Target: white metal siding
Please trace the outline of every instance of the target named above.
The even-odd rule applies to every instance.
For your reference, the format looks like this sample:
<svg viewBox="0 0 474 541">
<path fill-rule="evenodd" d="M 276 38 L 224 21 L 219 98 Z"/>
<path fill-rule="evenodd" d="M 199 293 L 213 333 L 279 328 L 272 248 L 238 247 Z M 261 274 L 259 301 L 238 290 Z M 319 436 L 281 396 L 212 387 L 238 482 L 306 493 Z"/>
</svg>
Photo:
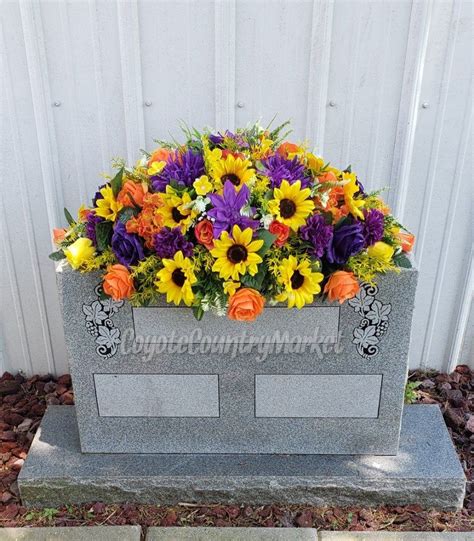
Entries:
<svg viewBox="0 0 474 541">
<path fill-rule="evenodd" d="M 2 101 L 1 116 L 1 262 L 2 364 L 11 371 L 62 373 L 68 370 L 52 262 L 46 258 L 51 249 L 50 229 L 64 224 L 62 207 L 74 209 L 89 199 L 101 179 L 98 173 L 109 170 L 110 158 L 119 155 L 135 161 L 138 148 L 153 149 L 153 139 L 178 135 L 177 122 L 181 119 L 193 126 L 239 127 L 259 117 L 266 123 L 278 112 L 278 120 L 293 119 L 295 139 L 309 139 L 333 164 L 353 166 L 369 189 L 390 187 L 386 195 L 396 214 L 417 236 L 415 255 L 420 271 L 410 365 L 450 369 L 459 362 L 469 363 L 472 315 L 472 242 L 471 7 L 469 1 L 392 1 L 242 0 L 120 1 L 82 0 L 60 1 L 4 0 L 1 6 Z"/>
</svg>

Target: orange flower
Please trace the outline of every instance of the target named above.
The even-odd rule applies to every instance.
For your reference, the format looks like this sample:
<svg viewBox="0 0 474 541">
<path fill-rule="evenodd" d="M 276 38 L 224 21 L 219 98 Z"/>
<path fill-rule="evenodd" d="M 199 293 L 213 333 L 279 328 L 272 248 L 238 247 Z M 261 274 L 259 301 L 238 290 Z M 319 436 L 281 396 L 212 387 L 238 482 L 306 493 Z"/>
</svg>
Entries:
<svg viewBox="0 0 474 541">
<path fill-rule="evenodd" d="M 356 295 L 360 288 L 359 283 L 352 272 L 341 271 L 337 271 L 330 275 L 329 279 L 323 291 L 328 295 L 329 302 L 337 301 L 341 304 L 346 300 L 350 299 Z"/>
<path fill-rule="evenodd" d="M 136 205 L 143 207 L 143 202 L 145 194 L 148 192 L 148 186 L 145 184 L 133 182 L 132 180 L 127 180 L 124 184 L 117 197 L 117 201 L 121 203 L 123 206 L 132 207 Z"/>
<path fill-rule="evenodd" d="M 57 245 L 64 241 L 67 230 L 66 229 L 54 228 L 53 231 L 53 240 L 56 245 Z"/>
<path fill-rule="evenodd" d="M 286 157 L 289 153 L 296 153 L 300 151 L 300 147 L 297 145 L 293 143 L 288 142 L 284 142 L 277 148 L 277 153 L 281 155 Z"/>
<path fill-rule="evenodd" d="M 400 231 L 401 232 L 398 232 L 397 236 L 401 243 L 401 247 L 404 252 L 408 253 L 412 251 L 414 244 L 415 240 L 415 236 L 413 234 Z"/>
<path fill-rule="evenodd" d="M 104 277 L 103 285 L 103 289 L 106 294 L 110 296 L 116 301 L 128 298 L 133 294 L 135 290 L 133 282 L 133 279 L 128 270 L 124 265 L 116 264 L 109 267 L 108 271 Z"/>
<path fill-rule="evenodd" d="M 160 161 L 167 161 L 170 155 L 170 151 L 164 148 L 159 148 L 153 152 L 148 162 L 148 167 L 150 167 L 153 162 Z"/>
<path fill-rule="evenodd" d="M 269 225 L 269 232 L 277 236 L 274 244 L 278 247 L 283 246 L 288 238 L 290 230 L 288 226 L 275 220 Z"/>
<path fill-rule="evenodd" d="M 143 207 L 140 213 L 126 222 L 126 229 L 128 233 L 135 233 L 145 239 L 145 246 L 150 249 L 153 249 L 153 245 L 154 235 L 160 231 L 163 226 L 163 217 L 155 211 L 163 205 L 163 201 L 161 195 L 156 193 L 145 193 L 143 200 Z"/>
<path fill-rule="evenodd" d="M 328 171 L 322 174 L 323 175 L 318 176 L 318 179 L 320 183 L 332 182 L 336 182 L 337 180 L 337 178 L 334 172 L 330 171 Z"/>
<path fill-rule="evenodd" d="M 240 158 L 241 160 L 245 160 L 246 158 L 244 154 L 240 152 L 233 152 L 227 149 L 223 149 L 222 152 L 222 159 L 224 159 L 225 160 L 230 153 L 235 159 Z"/>
<path fill-rule="evenodd" d="M 229 302 L 228 315 L 229 319 L 240 321 L 253 321 L 262 313 L 265 301 L 262 295 L 256 290 L 249 288 L 243 288 L 238 290 L 235 294 L 231 296 Z"/>
<path fill-rule="evenodd" d="M 197 223 L 195 230 L 195 234 L 196 238 L 200 244 L 204 245 L 210 251 L 214 246 L 213 224 L 209 220 L 205 219 Z"/>
</svg>

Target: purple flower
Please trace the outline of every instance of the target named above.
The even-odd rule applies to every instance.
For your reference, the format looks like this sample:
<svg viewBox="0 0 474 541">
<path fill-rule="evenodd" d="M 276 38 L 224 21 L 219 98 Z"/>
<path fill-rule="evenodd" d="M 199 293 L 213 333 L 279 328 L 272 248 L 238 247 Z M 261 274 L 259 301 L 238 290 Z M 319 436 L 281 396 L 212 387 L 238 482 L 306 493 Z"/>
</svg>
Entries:
<svg viewBox="0 0 474 541">
<path fill-rule="evenodd" d="M 365 212 L 365 220 L 363 223 L 363 232 L 365 240 L 365 247 L 370 246 L 382 239 L 384 231 L 384 217 L 383 213 L 376 209 L 372 209 L 372 210 Z"/>
<path fill-rule="evenodd" d="M 325 250 L 333 238 L 333 229 L 332 225 L 327 225 L 323 216 L 318 214 L 314 214 L 308 218 L 306 225 L 300 228 L 300 235 L 302 239 L 310 243 L 312 247 L 309 251 L 310 255 L 316 258 L 321 258 Z"/>
<path fill-rule="evenodd" d="M 101 222 L 106 221 L 103 218 L 96 215 L 95 212 L 90 212 L 87 217 L 85 228 L 86 237 L 90 239 L 95 246 L 97 246 L 96 231 L 96 225 Z"/>
<path fill-rule="evenodd" d="M 103 195 L 100 192 L 100 190 L 107 186 L 109 184 L 107 183 L 104 184 L 99 186 L 97 191 L 94 196 L 92 200 L 92 206 L 95 207 L 96 207 L 97 200 L 102 199 L 103 199 Z"/>
<path fill-rule="evenodd" d="M 153 190 L 159 192 L 164 192 L 169 184 L 174 180 L 180 187 L 190 187 L 196 179 L 204 174 L 204 162 L 202 154 L 188 150 L 183 154 L 176 153 L 169 158 L 166 165 L 159 175 L 151 177 Z"/>
<path fill-rule="evenodd" d="M 219 238 L 220 234 L 225 230 L 229 231 L 234 225 L 238 225 L 242 229 L 250 227 L 255 230 L 258 226 L 259 222 L 248 217 L 242 216 L 240 210 L 247 204 L 250 193 L 248 186 L 243 185 L 238 192 L 230 181 L 226 181 L 224 185 L 223 195 L 211 194 L 209 196 L 214 207 L 208 211 L 208 215 L 214 219 L 213 225 L 214 233 L 214 238 Z M 254 208 L 250 210 L 254 213 Z"/>
<path fill-rule="evenodd" d="M 231 139 L 241 148 L 247 148 L 248 144 L 241 135 L 233 133 L 227 129 L 223 134 L 219 133 L 215 134 L 210 134 L 209 139 L 212 144 L 216 146 L 221 146 L 224 142 L 225 138 Z"/>
<path fill-rule="evenodd" d="M 282 180 L 287 180 L 289 184 L 292 184 L 299 180 L 301 181 L 301 187 L 304 188 L 308 187 L 310 183 L 310 179 L 304 175 L 304 166 L 299 161 L 297 156 L 290 160 L 278 154 L 277 154 L 262 161 L 263 168 L 262 172 L 270 178 L 272 188 L 280 187 Z"/>
<path fill-rule="evenodd" d="M 339 227 L 334 231 L 333 238 L 326 251 L 326 256 L 329 263 L 343 264 L 347 262 L 348 258 L 360 252 L 365 246 L 365 241 L 363 231 L 363 225 L 359 222 L 345 224 Z"/>
<path fill-rule="evenodd" d="M 165 227 L 154 236 L 154 247 L 158 256 L 161 258 L 165 258 L 170 259 L 177 253 L 180 249 L 185 257 L 192 257 L 193 253 L 193 244 L 184 237 L 179 227 L 177 227 L 172 229 Z"/>
<path fill-rule="evenodd" d="M 144 258 L 144 250 L 140 239 L 138 235 L 129 233 L 126 230 L 125 224 L 119 221 L 115 225 L 111 243 L 112 249 L 119 262 L 128 268 Z"/>
</svg>

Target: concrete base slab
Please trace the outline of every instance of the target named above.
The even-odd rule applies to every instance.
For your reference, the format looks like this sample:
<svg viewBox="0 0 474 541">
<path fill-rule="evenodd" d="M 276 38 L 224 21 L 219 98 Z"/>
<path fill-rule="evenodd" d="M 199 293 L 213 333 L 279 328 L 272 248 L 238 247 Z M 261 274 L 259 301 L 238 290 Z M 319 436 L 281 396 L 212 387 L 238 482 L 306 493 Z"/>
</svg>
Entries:
<svg viewBox="0 0 474 541">
<path fill-rule="evenodd" d="M 141 526 L 97 526 L 95 527 L 57 527 L 25 528 L 6 528 L 0 529 L 0 541 L 104 541 L 140 541 L 141 537 Z"/>
<path fill-rule="evenodd" d="M 316 529 L 308 528 L 262 528 L 228 527 L 221 528 L 211 527 L 152 527 L 147 530 L 146 541 L 318 541 L 318 533 Z"/>
<path fill-rule="evenodd" d="M 268 504 L 273 503 L 374 506 L 383 504 L 400 505 L 417 503 L 423 506 L 444 509 L 461 508 L 465 490 L 465 477 L 438 407 L 429 405 L 414 405 L 405 408 L 402 425 L 400 450 L 397 456 L 297 455 L 248 454 L 244 455 L 174 454 L 81 454 L 74 406 L 52 406 L 47 410 L 18 479 L 21 498 L 24 504 L 30 506 L 50 506 L 97 501 L 112 503 L 128 501 L 159 504 L 174 504 L 179 502 Z"/>
</svg>

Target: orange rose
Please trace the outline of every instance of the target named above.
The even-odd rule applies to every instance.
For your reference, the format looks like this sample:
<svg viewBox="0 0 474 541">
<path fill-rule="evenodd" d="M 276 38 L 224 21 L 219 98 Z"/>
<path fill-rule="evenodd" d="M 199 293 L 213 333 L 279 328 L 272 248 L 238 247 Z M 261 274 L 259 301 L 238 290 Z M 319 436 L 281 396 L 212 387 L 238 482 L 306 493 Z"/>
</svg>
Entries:
<svg viewBox="0 0 474 541">
<path fill-rule="evenodd" d="M 323 175 L 318 176 L 318 179 L 320 183 L 332 182 L 336 182 L 337 180 L 337 178 L 334 172 L 330 171 L 328 171 L 322 174 Z"/>
<path fill-rule="evenodd" d="M 170 151 L 164 148 L 159 148 L 153 152 L 148 162 L 148 167 L 150 167 L 153 162 L 162 161 L 167 161 L 170 155 Z"/>
<path fill-rule="evenodd" d="M 53 240 L 56 245 L 60 244 L 65 239 L 65 235 L 67 231 L 66 229 L 54 228 L 53 231 Z"/>
<path fill-rule="evenodd" d="M 353 298 L 356 295 L 360 288 L 359 283 L 352 272 L 341 271 L 337 271 L 330 275 L 329 279 L 325 286 L 324 291 L 328 296 L 329 301 L 332 302 L 337 300 L 341 304 L 346 300 Z"/>
<path fill-rule="evenodd" d="M 269 225 L 269 232 L 275 235 L 277 235 L 277 239 L 275 241 L 275 246 L 279 247 L 283 246 L 288 238 L 290 229 L 287 225 L 281 223 L 275 220 Z"/>
<path fill-rule="evenodd" d="M 210 251 L 214 246 L 213 225 L 209 220 L 205 219 L 197 223 L 195 230 L 195 234 L 196 238 L 200 244 L 204 245 Z"/>
<path fill-rule="evenodd" d="M 116 264 L 109 267 L 108 271 L 104 277 L 103 286 L 104 292 L 116 301 L 128 298 L 133 294 L 135 290 L 133 282 L 133 279 L 128 270 L 124 265 Z"/>
<path fill-rule="evenodd" d="M 235 294 L 231 296 L 229 302 L 228 315 L 229 319 L 240 321 L 253 321 L 262 313 L 265 301 L 265 300 L 261 294 L 255 290 L 250 288 L 243 288 L 238 290 Z"/>
<path fill-rule="evenodd" d="M 297 145 L 293 143 L 288 142 L 284 142 L 277 148 L 277 153 L 281 155 L 286 157 L 289 153 L 296 153 L 300 151 L 300 147 Z"/>
<path fill-rule="evenodd" d="M 134 203 L 139 206 L 143 207 L 144 194 L 148 192 L 148 187 L 141 183 L 137 183 L 130 180 L 127 180 L 124 184 L 117 197 L 117 201 L 121 203 L 124 206 L 131 207 L 135 207 Z"/>
<path fill-rule="evenodd" d="M 404 252 L 408 253 L 412 251 L 414 244 L 415 240 L 415 236 L 413 234 L 400 231 L 397 235 L 401 243 L 401 247 Z"/>
</svg>

